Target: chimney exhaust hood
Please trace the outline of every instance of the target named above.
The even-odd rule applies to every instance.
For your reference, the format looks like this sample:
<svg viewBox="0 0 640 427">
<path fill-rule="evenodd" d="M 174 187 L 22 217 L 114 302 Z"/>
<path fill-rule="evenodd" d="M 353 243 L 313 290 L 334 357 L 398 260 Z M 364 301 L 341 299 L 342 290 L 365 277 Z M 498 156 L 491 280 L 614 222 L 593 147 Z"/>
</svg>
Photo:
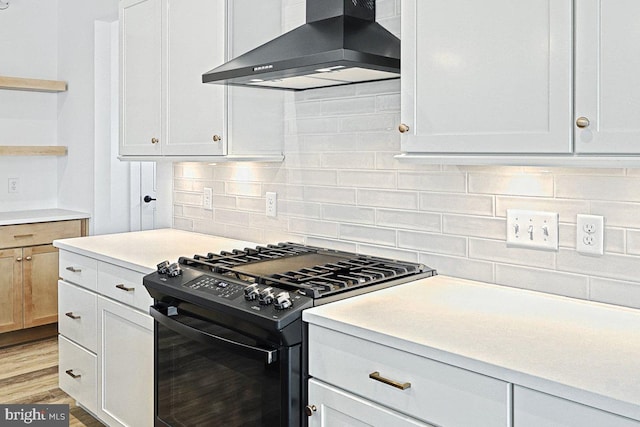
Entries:
<svg viewBox="0 0 640 427">
<path fill-rule="evenodd" d="M 293 90 L 300 90 L 396 78 L 400 78 L 400 40 L 375 21 L 375 0 L 306 0 L 306 23 L 202 75 L 203 83 L 209 83 Z"/>
</svg>

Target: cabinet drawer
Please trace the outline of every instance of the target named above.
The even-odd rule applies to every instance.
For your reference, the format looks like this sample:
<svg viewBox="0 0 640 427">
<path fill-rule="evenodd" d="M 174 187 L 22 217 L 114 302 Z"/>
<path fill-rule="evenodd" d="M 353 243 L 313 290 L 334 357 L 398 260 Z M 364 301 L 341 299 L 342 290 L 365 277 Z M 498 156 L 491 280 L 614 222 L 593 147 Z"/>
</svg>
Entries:
<svg viewBox="0 0 640 427">
<path fill-rule="evenodd" d="M 59 280 L 58 285 L 58 324 L 59 332 L 67 338 L 94 352 L 97 352 L 97 294 L 79 287 Z"/>
<path fill-rule="evenodd" d="M 63 280 L 95 291 L 97 288 L 97 260 L 85 256 L 62 250 L 59 252 L 59 275 Z"/>
<path fill-rule="evenodd" d="M 147 313 L 149 311 L 149 307 L 153 304 L 153 300 L 143 285 L 143 280 L 144 274 L 108 263 L 100 262 L 98 266 L 98 292 L 103 295 L 107 296 L 125 304 L 132 306 Z"/>
<path fill-rule="evenodd" d="M 514 425 L 520 427 L 535 427 L 542 426 L 565 427 L 598 427 L 602 426 L 613 427 L 640 427 L 640 421 L 636 421 L 591 407 L 519 386 L 514 386 Z"/>
<path fill-rule="evenodd" d="M 52 243 L 54 239 L 61 239 L 81 236 L 82 224 L 81 220 L 72 220 L 68 221 L 62 221 L 0 226 L 0 248 L 21 247 L 48 244 Z"/>
<path fill-rule="evenodd" d="M 96 414 L 97 402 L 97 357 L 93 354 L 60 335 L 59 338 L 59 387 L 92 412 Z"/>
<path fill-rule="evenodd" d="M 395 349 L 313 325 L 309 325 L 309 371 L 311 376 L 385 406 L 429 423 L 450 427 L 477 425 L 496 427 L 508 425 L 508 407 L 509 385 L 504 382 L 459 368 Z M 403 390 L 383 382 L 385 378 L 401 384 L 410 383 L 410 387 Z M 369 378 L 374 373 L 378 373 L 379 380 Z"/>
</svg>

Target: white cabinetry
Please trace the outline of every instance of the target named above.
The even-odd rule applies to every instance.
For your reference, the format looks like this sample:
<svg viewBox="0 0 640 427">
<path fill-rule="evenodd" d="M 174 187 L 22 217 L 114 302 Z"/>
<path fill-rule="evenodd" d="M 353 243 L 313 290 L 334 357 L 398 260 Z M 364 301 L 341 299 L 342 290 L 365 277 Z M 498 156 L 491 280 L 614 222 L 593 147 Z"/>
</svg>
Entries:
<svg viewBox="0 0 640 427">
<path fill-rule="evenodd" d="M 309 374 L 316 380 L 310 384 L 310 396 L 307 404 L 316 408 L 311 418 L 312 425 L 325 425 L 313 419 L 328 420 L 336 417 L 350 426 L 362 425 L 356 422 L 365 404 L 388 416 L 394 413 L 403 413 L 411 418 L 398 417 L 398 424 L 384 424 L 382 420 L 372 425 L 424 425 L 430 423 L 449 427 L 477 425 L 497 427 L 509 425 L 509 403 L 510 386 L 505 382 L 341 333 L 309 324 Z M 331 397 L 336 393 L 338 389 L 351 397 L 346 401 L 337 405 Z M 325 391 L 319 392 L 317 386 L 325 387 Z"/>
<path fill-rule="evenodd" d="M 640 422 L 567 400 L 522 387 L 514 386 L 514 427 L 635 427 L 640 427 Z"/>
<path fill-rule="evenodd" d="M 632 0 L 581 0 L 576 2 L 575 9 L 576 16 L 575 117 L 586 117 L 589 121 L 589 126 L 585 128 L 576 128 L 576 151 L 580 153 L 593 153 L 640 154 L 640 83 L 637 78 L 640 70 L 640 27 L 637 23 L 640 19 L 640 2 Z"/>
<path fill-rule="evenodd" d="M 144 274 L 61 249 L 59 269 L 59 330 L 60 334 L 59 377 L 60 388 L 64 390 L 108 426 L 153 426 L 153 320 L 146 312 L 153 301 L 142 284 Z"/>
<path fill-rule="evenodd" d="M 480 2 L 429 0 L 402 0 L 402 122 L 410 128 L 402 136 L 402 150 L 407 157 L 437 158 L 446 162 L 510 163 L 513 159 L 522 164 L 536 162 L 536 158 L 567 165 L 585 163 L 597 166 L 597 158 L 582 155 L 597 153 L 602 160 L 622 158 L 621 154 L 640 154 L 640 126 L 635 124 L 640 114 L 640 85 L 635 77 L 640 70 L 640 47 L 631 42 L 640 36 L 636 23 L 640 15 L 640 5 L 630 0 L 599 1 L 545 0 L 491 0 Z"/>
<path fill-rule="evenodd" d="M 203 73 L 225 62 L 229 52 L 235 53 L 237 49 L 228 49 L 227 42 L 229 38 L 237 36 L 236 45 L 254 47 L 280 33 L 280 0 L 266 0 L 265 13 L 255 13 L 248 1 L 228 2 L 224 0 L 122 0 L 120 4 L 121 34 L 121 115 L 120 154 L 122 158 L 156 160 L 164 158 L 176 160 L 204 160 L 209 156 L 217 160 L 282 160 L 283 103 L 266 102 L 275 97 L 258 88 L 232 90 L 220 85 L 201 83 Z M 245 21 L 259 19 L 259 25 L 249 26 Z"/>
</svg>

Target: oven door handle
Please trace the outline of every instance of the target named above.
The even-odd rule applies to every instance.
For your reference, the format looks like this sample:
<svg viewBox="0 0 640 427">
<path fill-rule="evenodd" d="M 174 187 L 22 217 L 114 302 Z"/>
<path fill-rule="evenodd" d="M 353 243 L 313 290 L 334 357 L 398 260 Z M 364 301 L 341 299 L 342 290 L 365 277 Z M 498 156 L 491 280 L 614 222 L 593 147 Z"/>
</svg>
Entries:
<svg viewBox="0 0 640 427">
<path fill-rule="evenodd" d="M 277 350 L 271 350 L 255 347 L 247 344 L 241 343 L 211 334 L 192 327 L 175 320 L 161 312 L 155 306 L 150 306 L 150 314 L 157 322 L 179 334 L 199 342 L 221 346 L 233 351 L 240 351 L 245 355 L 260 359 L 264 359 L 267 365 L 277 361 Z"/>
</svg>

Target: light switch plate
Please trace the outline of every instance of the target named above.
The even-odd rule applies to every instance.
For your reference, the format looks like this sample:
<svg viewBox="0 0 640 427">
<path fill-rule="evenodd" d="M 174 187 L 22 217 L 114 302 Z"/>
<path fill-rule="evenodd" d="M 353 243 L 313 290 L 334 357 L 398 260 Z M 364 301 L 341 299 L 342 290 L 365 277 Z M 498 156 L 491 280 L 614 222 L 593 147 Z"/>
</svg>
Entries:
<svg viewBox="0 0 640 427">
<path fill-rule="evenodd" d="M 527 210 L 507 209 L 507 246 L 542 250 L 557 251 L 559 239 L 559 229 L 558 224 L 559 218 L 559 214 L 554 212 L 532 211 Z"/>
</svg>

